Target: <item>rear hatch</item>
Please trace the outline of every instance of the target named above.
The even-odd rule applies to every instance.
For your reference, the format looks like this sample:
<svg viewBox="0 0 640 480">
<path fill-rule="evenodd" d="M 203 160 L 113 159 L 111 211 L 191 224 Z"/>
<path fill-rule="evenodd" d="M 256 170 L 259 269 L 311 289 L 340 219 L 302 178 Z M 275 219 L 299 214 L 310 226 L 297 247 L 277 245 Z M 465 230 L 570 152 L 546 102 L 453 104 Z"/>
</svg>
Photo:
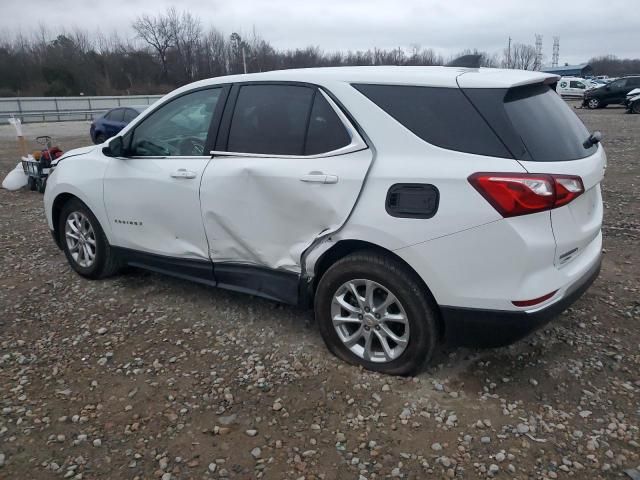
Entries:
<svg viewBox="0 0 640 480">
<path fill-rule="evenodd" d="M 459 79 L 459 83 L 464 92 L 514 156 L 529 173 L 576 176 L 582 180 L 584 192 L 568 204 L 550 211 L 550 218 L 556 243 L 555 265 L 559 268 L 570 263 L 599 235 L 602 221 L 602 201 L 600 187 L 606 165 L 606 156 L 601 145 L 585 143 L 590 133 L 568 105 L 551 89 L 555 78 L 551 77 L 545 80 L 536 79 L 536 83 L 520 85 L 509 88 L 464 88 L 463 75 Z"/>
</svg>

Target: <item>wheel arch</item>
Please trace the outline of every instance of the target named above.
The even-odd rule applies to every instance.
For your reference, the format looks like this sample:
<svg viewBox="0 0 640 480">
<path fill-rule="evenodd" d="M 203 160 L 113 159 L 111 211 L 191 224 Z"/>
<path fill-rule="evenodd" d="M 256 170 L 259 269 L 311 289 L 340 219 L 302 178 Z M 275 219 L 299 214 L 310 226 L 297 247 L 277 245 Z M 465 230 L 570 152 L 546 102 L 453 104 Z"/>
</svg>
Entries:
<svg viewBox="0 0 640 480">
<path fill-rule="evenodd" d="M 81 200 L 76 196 L 68 192 L 64 192 L 57 195 L 52 203 L 52 209 L 51 211 L 54 236 L 57 246 L 61 249 L 63 248 L 62 241 L 60 237 L 59 225 L 60 217 L 61 212 L 63 207 L 68 201 L 72 199 L 76 199 Z"/>
<path fill-rule="evenodd" d="M 309 285 L 311 291 L 308 297 L 311 301 L 315 295 L 318 284 L 324 273 L 334 264 L 341 259 L 349 255 L 359 251 L 374 251 L 386 256 L 390 257 L 402 264 L 405 268 L 414 275 L 416 280 L 422 285 L 437 314 L 437 324 L 440 336 L 444 336 L 444 330 L 445 326 L 442 317 L 439 306 L 429 287 L 413 267 L 402 258 L 390 250 L 379 245 L 366 241 L 354 239 L 340 240 L 320 255 L 314 264 L 312 280 Z"/>
</svg>

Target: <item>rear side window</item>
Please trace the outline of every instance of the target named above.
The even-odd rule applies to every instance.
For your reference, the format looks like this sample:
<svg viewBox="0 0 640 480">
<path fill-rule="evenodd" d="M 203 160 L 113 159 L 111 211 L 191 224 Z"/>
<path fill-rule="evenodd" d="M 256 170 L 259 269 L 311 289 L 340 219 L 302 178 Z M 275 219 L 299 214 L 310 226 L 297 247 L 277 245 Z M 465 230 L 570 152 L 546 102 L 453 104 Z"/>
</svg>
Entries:
<svg viewBox="0 0 640 480">
<path fill-rule="evenodd" d="M 454 88 L 364 84 L 353 84 L 354 87 L 414 134 L 429 143 L 446 149 L 481 155 L 509 158 L 514 158 L 485 121 L 479 114 L 460 89 Z"/>
<path fill-rule="evenodd" d="M 240 88 L 233 115 L 229 132 L 228 145 L 228 151 L 235 152 L 283 155 L 303 155 L 307 125 L 312 105 L 314 90 L 307 87 L 284 85 L 245 85 Z"/>
<path fill-rule="evenodd" d="M 570 83 L 570 87 L 573 88 L 584 89 L 586 88 L 584 84 L 580 82 L 576 81 L 571 81 Z"/>
<path fill-rule="evenodd" d="M 313 106 L 309 123 L 305 148 L 305 155 L 313 155 L 333 151 L 348 145 L 352 141 L 345 127 L 334 110 L 320 92 L 316 92 Z"/>
<path fill-rule="evenodd" d="M 124 115 L 124 122 L 128 123 L 130 122 L 137 117 L 139 113 L 136 111 L 132 109 L 126 109 Z"/>
<path fill-rule="evenodd" d="M 584 149 L 583 143 L 589 136 L 589 132 L 568 105 L 554 92 L 545 84 L 510 89 L 504 98 L 504 108 L 509 119 L 512 127 L 520 137 L 532 160 L 544 162 L 555 161 L 565 161 L 583 158 L 592 154 L 598 149 L 596 145 Z"/>
<path fill-rule="evenodd" d="M 123 109 L 114 109 L 109 112 L 105 115 L 105 119 L 116 122 L 121 122 L 123 121 L 124 111 Z"/>
<path fill-rule="evenodd" d="M 640 77 L 635 77 L 627 79 L 627 86 L 630 87 L 640 87 Z"/>
</svg>

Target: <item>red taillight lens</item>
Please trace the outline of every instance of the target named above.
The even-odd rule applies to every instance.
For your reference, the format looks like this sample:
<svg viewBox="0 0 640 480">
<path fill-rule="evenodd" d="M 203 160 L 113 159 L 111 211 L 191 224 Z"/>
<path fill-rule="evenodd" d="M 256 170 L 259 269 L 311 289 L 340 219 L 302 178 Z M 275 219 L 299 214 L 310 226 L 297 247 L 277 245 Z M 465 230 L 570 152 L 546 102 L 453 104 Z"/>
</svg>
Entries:
<svg viewBox="0 0 640 480">
<path fill-rule="evenodd" d="M 512 304 L 518 307 L 527 307 L 536 305 L 542 303 L 547 300 L 554 296 L 557 290 L 554 291 L 540 297 L 533 299 L 529 300 L 517 301 L 512 301 Z"/>
<path fill-rule="evenodd" d="M 539 212 L 565 205 L 585 191 L 580 177 L 571 176 L 543 174 L 493 173 L 477 173 L 472 175 L 468 179 L 471 184 L 503 217 L 510 217 Z"/>
</svg>

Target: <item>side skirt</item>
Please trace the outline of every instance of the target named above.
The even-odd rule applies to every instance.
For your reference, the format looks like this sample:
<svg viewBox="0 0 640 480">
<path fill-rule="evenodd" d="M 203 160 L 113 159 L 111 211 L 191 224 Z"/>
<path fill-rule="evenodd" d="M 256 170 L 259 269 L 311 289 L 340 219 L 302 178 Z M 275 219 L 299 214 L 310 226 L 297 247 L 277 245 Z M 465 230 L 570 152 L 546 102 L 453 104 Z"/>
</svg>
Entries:
<svg viewBox="0 0 640 480">
<path fill-rule="evenodd" d="M 250 265 L 240 264 L 213 263 L 207 260 L 181 259 L 173 257 L 158 255 L 120 247 L 112 247 L 113 252 L 128 265 L 187 280 L 225 289 L 249 294 L 292 305 L 299 305 L 301 298 L 300 294 L 302 282 L 299 274 Z"/>
</svg>

